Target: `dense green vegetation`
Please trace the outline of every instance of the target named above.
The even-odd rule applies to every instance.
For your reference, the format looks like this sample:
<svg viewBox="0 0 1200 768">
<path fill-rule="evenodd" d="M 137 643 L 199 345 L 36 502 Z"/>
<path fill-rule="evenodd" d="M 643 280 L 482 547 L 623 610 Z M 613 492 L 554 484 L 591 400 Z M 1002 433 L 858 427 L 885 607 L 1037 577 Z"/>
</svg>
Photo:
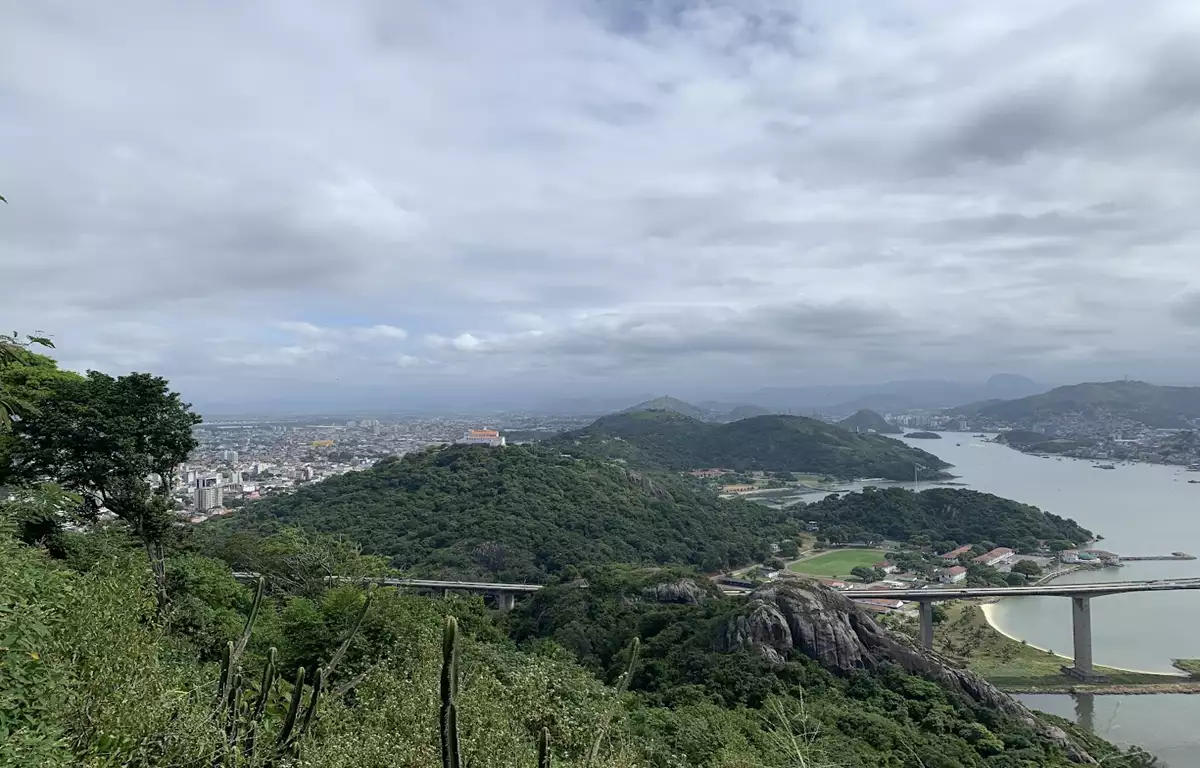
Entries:
<svg viewBox="0 0 1200 768">
<path fill-rule="evenodd" d="M 780 755 L 792 765 L 862 767 L 957 768 L 964 766 L 1068 766 L 1064 753 L 1034 732 L 1028 723 L 986 707 L 891 664 L 837 674 L 796 651 L 777 663 L 756 652 L 721 653 L 713 649 L 722 628 L 755 612 L 754 602 L 712 596 L 690 604 L 666 603 L 645 598 L 653 587 L 686 574 L 587 571 L 588 590 L 557 586 L 538 592 L 510 617 L 510 632 L 521 642 L 537 646 L 550 641 L 568 650 L 597 674 L 612 680 L 623 669 L 630 638 L 641 637 L 641 661 L 629 687 L 645 704 L 668 707 L 678 719 L 695 721 L 695 727 L 666 733 L 674 748 L 683 752 L 685 765 L 734 765 L 733 745 L 764 746 L 762 727 L 777 731 L 779 721 L 787 722 L 803 751 L 802 759 Z M 1120 755 L 1100 742 L 1093 753 L 1108 765 L 1146 765 L 1148 760 Z M 720 729 L 704 734 L 701 729 L 712 726 L 711 713 L 724 712 Z"/>
<path fill-rule="evenodd" d="M 1058 387 L 1046 393 L 1014 400 L 990 401 L 952 409 L 949 413 L 1013 424 L 1031 423 L 1051 417 L 1075 414 L 1087 419 L 1093 419 L 1102 414 L 1120 416 L 1157 428 L 1186 428 L 1190 426 L 1189 420 L 1200 418 L 1200 387 L 1160 386 L 1138 381 L 1111 381 Z"/>
<path fill-rule="evenodd" d="M 340 476 L 290 495 L 247 504 L 236 516 L 202 525 L 220 537 L 236 531 L 270 531 L 281 525 L 295 525 L 321 532 L 342 534 L 360 543 L 366 552 L 388 556 L 396 567 L 415 575 L 538 582 L 574 567 L 607 563 L 690 564 L 709 571 L 766 558 L 772 543 L 797 532 L 787 513 L 744 501 L 724 500 L 675 478 L 645 476 L 610 463 L 566 456 L 531 446 L 512 446 L 500 449 L 476 446 L 452 446 L 385 460 L 370 470 Z"/>
<path fill-rule="evenodd" d="M 904 435 L 904 437 L 912 439 L 927 439 L 932 440 L 941 439 L 941 436 L 935 432 L 927 431 L 914 431 Z"/>
<path fill-rule="evenodd" d="M 680 471 L 718 466 L 738 471 L 755 470 L 809 473 L 847 479 L 868 477 L 891 479 L 911 479 L 916 464 L 925 478 L 940 477 L 948 464 L 929 453 L 876 434 L 855 434 L 841 427 L 804 417 L 777 415 L 755 417 L 726 424 L 708 424 L 668 411 L 644 411 L 607 415 L 585 428 L 565 433 L 547 443 L 560 451 L 624 461 L 629 466 L 644 469 Z"/>
<path fill-rule="evenodd" d="M 267 766 L 273 739 L 282 728 L 297 669 L 328 665 L 366 599 L 359 587 L 344 586 L 309 597 L 283 593 L 263 604 L 241 667 L 254 701 L 270 647 L 275 647 L 279 677 L 271 687 L 259 734 L 266 747 L 254 758 L 232 762 L 228 733 L 214 716 L 220 667 L 211 650 L 240 635 L 251 603 L 251 591 L 233 581 L 226 565 L 194 555 L 172 553 L 172 602 L 167 614 L 156 613 L 155 588 L 143 555 L 116 531 L 89 535 L 88 555 L 55 561 L 44 551 L 16 542 L 7 523 L 0 525 L 0 634 L 6 644 L 0 655 L 0 765 L 171 768 L 195 764 L 220 768 Z M 563 653 L 549 647 L 520 652 L 499 633 L 479 600 L 433 600 L 380 589 L 333 676 L 327 679 L 316 717 L 301 745 L 300 759 L 275 764 L 346 768 L 440 767 L 437 743 L 442 619 L 455 614 L 464 630 L 458 710 L 464 763 L 505 768 L 534 765 L 536 732 L 547 726 L 557 763 L 580 766 L 607 720 L 609 734 L 594 764 L 598 766 L 678 765 L 678 752 L 664 735 L 698 726 L 721 731 L 726 713 L 712 708 L 706 721 L 639 704 L 633 696 L 620 697 Z M 788 763 L 775 759 L 761 764 L 782 767 Z M 197 630 L 201 619 L 212 635 Z"/>
<path fill-rule="evenodd" d="M 680 480 L 647 476 L 610 463 L 524 447 L 431 449 L 242 510 L 231 522 L 196 529 L 172 522 L 162 498 L 195 417 L 164 380 L 146 374 L 77 376 L 38 360 L 0 371 L 8 401 L 21 403 L 0 442 L 0 472 L 8 486 L 0 497 L 0 765 L 172 768 L 177 766 L 359 768 L 559 765 L 598 768 L 634 766 L 917 768 L 1067 766 L 1070 744 L 1054 739 L 1009 701 L 969 694 L 924 659 L 915 668 L 890 661 L 839 663 L 732 641 L 770 618 L 759 599 L 728 598 L 687 564 L 711 567 L 768 555 L 770 544 L 798 534 L 787 514 L 749 503 L 721 501 Z M 478 598 L 434 599 L 361 586 L 363 577 L 392 574 L 394 564 L 417 571 L 556 580 L 512 614 L 497 616 Z M 1110 767 L 1139 768 L 1151 762 L 1063 727 Z M 815 587 L 823 618 L 875 632 L 866 616 Z M 262 574 L 254 591 L 234 580 L 231 565 Z M 117 514 L 111 523 L 94 514 L 101 503 Z"/>
<path fill-rule="evenodd" d="M 852 432 L 856 431 L 867 432 L 873 431 L 880 434 L 898 434 L 902 432 L 900 428 L 888 422 L 878 413 L 869 409 L 860 409 L 851 416 L 838 422 L 838 425 Z"/>
<path fill-rule="evenodd" d="M 861 492 L 830 496 L 803 508 L 800 514 L 818 525 L 820 537 L 834 543 L 890 540 L 921 543 L 945 551 L 954 548 L 948 545 L 988 543 L 1026 552 L 1036 549 L 1038 540 L 1062 540 L 1078 545 L 1093 539 L 1092 533 L 1071 520 L 1044 512 L 1035 507 L 986 493 L 956 488 L 934 488 L 917 493 L 901 488 L 882 489 L 871 487 Z"/>
</svg>

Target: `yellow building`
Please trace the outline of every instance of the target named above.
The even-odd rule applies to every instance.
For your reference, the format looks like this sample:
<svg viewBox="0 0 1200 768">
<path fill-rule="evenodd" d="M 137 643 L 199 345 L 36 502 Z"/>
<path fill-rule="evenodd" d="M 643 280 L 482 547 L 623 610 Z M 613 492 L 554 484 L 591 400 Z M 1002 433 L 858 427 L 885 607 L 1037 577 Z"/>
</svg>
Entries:
<svg viewBox="0 0 1200 768">
<path fill-rule="evenodd" d="M 323 440 L 317 440 L 312 442 L 311 445 L 314 447 L 329 447 L 335 444 L 335 440 L 329 439 Z"/>
</svg>

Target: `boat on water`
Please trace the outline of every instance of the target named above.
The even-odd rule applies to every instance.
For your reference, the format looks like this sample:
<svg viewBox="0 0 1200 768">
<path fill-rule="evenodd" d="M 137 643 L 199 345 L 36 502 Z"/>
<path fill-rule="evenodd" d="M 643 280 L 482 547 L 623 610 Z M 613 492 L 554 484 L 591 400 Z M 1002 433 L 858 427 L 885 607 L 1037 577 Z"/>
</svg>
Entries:
<svg viewBox="0 0 1200 768">
<path fill-rule="evenodd" d="M 1093 464 L 1094 468 L 1110 470 L 1114 470 L 1115 466 L 1112 464 L 1098 464 L 1094 466 Z"/>
</svg>

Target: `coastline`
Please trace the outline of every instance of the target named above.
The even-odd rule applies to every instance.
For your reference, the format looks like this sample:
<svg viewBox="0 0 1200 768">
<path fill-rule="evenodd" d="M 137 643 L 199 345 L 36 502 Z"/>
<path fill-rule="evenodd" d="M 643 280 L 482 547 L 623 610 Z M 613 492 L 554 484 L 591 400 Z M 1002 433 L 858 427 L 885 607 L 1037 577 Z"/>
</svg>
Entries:
<svg viewBox="0 0 1200 768">
<path fill-rule="evenodd" d="M 998 603 L 1005 598 L 1000 598 L 994 602 L 980 604 L 981 611 L 990 628 L 997 633 L 1011 640 L 1025 645 L 1030 648 L 1050 654 L 1050 649 L 1034 645 L 1002 629 L 993 615 L 993 611 Z M 1166 678 L 1177 678 L 1181 681 L 1186 681 L 1191 678 L 1187 673 L 1180 671 L 1171 672 L 1153 671 L 1115 666 L 1104 664 L 1108 668 L 1126 672 L 1160 676 Z M 1073 657 L 1055 653 L 1054 656 L 1065 661 L 1073 661 Z"/>
</svg>

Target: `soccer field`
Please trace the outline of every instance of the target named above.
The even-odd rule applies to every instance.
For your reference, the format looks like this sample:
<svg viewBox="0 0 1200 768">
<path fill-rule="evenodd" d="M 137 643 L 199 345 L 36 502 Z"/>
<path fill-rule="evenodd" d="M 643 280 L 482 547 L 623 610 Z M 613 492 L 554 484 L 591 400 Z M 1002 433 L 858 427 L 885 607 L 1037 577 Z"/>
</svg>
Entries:
<svg viewBox="0 0 1200 768">
<path fill-rule="evenodd" d="M 806 559 L 791 565 L 789 570 L 808 575 L 827 577 L 849 577 L 853 568 L 860 566 L 870 567 L 884 559 L 884 551 L 874 549 L 845 549 L 832 551 Z"/>
</svg>

